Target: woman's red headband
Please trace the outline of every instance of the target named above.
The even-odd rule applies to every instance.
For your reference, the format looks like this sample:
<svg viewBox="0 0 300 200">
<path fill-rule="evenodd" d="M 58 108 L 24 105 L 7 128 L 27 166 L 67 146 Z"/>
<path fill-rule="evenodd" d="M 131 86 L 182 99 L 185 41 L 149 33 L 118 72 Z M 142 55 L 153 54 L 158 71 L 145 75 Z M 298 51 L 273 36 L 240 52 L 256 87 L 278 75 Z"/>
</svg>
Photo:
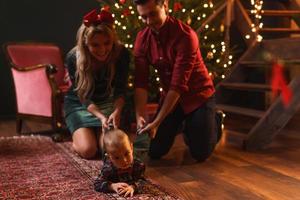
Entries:
<svg viewBox="0 0 300 200">
<path fill-rule="evenodd" d="M 114 19 L 111 13 L 105 10 L 101 10 L 98 14 L 96 8 L 88 13 L 83 17 L 83 22 L 86 27 L 90 27 L 92 25 L 97 25 L 103 23 L 111 24 L 111 26 L 114 22 Z"/>
</svg>

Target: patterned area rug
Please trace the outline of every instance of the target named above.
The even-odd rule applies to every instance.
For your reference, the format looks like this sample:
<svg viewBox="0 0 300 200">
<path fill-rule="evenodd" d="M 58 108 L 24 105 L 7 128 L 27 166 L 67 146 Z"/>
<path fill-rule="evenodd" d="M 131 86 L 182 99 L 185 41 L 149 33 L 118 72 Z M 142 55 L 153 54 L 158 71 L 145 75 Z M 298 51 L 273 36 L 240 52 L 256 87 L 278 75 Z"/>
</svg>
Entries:
<svg viewBox="0 0 300 200">
<path fill-rule="evenodd" d="M 142 194 L 137 194 L 130 198 L 124 198 L 112 193 L 106 194 L 95 192 L 93 189 L 93 179 L 97 176 L 102 163 L 100 160 L 86 160 L 82 159 L 72 152 L 70 142 L 60 143 L 54 143 L 50 138 L 42 136 L 23 136 L 19 137 L 0 138 L 0 199 L 90 199 L 97 199 L 106 200 L 115 199 L 120 200 L 124 199 L 141 200 L 179 200 L 179 198 L 166 192 L 163 188 L 153 183 L 149 180 L 144 182 Z"/>
</svg>

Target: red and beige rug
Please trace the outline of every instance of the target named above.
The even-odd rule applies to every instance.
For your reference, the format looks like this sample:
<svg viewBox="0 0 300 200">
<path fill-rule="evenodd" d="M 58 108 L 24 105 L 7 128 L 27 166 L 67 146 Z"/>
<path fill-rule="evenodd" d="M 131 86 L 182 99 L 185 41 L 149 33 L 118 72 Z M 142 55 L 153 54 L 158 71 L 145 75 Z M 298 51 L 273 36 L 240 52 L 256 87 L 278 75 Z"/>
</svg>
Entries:
<svg viewBox="0 0 300 200">
<path fill-rule="evenodd" d="M 164 189 L 150 181 L 146 181 L 144 185 L 142 194 L 137 194 L 130 198 L 124 198 L 114 194 L 104 194 L 93 191 L 93 179 L 98 175 L 102 162 L 99 160 L 86 160 L 82 159 L 72 152 L 70 142 L 60 143 L 54 143 L 50 138 L 43 136 L 21 136 L 19 137 L 4 137 L 0 138 L 0 199 L 90 199 L 97 199 L 108 200 L 113 199 L 120 200 L 124 199 L 141 200 L 178 200 L 181 199 L 169 193 Z"/>
</svg>

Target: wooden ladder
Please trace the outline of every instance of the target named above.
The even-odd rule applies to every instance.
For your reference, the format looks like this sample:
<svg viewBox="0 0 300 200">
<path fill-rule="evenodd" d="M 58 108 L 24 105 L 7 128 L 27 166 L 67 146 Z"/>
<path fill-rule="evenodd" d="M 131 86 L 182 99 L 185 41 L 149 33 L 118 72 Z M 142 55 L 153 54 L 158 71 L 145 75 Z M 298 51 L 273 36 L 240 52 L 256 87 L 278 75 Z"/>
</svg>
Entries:
<svg viewBox="0 0 300 200">
<path fill-rule="evenodd" d="M 241 115 L 241 119 L 251 119 L 255 122 L 246 133 L 237 132 L 236 130 L 228 130 L 226 132 L 235 136 L 240 135 L 243 141 L 243 148 L 246 150 L 253 150 L 265 148 L 295 114 L 300 106 L 300 37 L 291 37 L 291 34 L 300 34 L 300 29 L 297 27 L 300 23 L 300 8 L 298 4 L 292 4 L 293 10 L 290 9 L 291 4 L 278 4 L 281 9 L 273 10 L 275 9 L 266 10 L 262 13 L 263 17 L 273 17 L 280 19 L 283 17 L 293 21 L 296 25 L 296 28 L 288 27 L 268 27 L 260 29 L 257 34 L 265 35 L 268 39 L 258 42 L 254 39 L 244 40 L 248 47 L 246 51 L 228 73 L 223 81 L 217 85 L 216 98 L 217 96 L 217 108 L 222 110 L 230 116 L 232 113 L 237 116 Z M 286 74 L 289 74 L 289 86 L 293 93 L 293 99 L 287 107 L 283 105 L 280 96 L 274 100 L 271 99 L 271 91 L 270 80 L 272 64 L 266 61 L 264 56 L 267 52 L 272 55 L 283 60 Z M 252 24 L 251 12 L 245 8 L 239 0 L 235 0 L 233 6 L 233 15 L 235 18 L 233 21 L 239 29 L 241 35 L 248 34 Z M 255 34 L 251 33 L 251 38 L 255 38 Z M 297 3 L 291 0 L 290 2 Z"/>
</svg>

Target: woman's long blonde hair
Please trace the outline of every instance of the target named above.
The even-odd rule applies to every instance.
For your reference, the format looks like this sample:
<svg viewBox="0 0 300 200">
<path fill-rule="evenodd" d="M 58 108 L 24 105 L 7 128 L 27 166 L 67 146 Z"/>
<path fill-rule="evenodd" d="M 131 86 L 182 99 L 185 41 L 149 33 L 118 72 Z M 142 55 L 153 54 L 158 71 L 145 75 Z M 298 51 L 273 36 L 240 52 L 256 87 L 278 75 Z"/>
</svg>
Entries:
<svg viewBox="0 0 300 200">
<path fill-rule="evenodd" d="M 76 75 L 76 87 L 75 89 L 80 99 L 83 103 L 94 90 L 95 86 L 92 63 L 92 56 L 89 50 L 86 42 L 97 34 L 103 34 L 108 36 L 113 42 L 113 46 L 111 51 L 107 59 L 106 64 L 108 68 L 108 76 L 109 74 L 108 84 L 106 90 L 103 94 L 111 94 L 111 85 L 115 72 L 115 65 L 116 59 L 120 53 L 121 45 L 116 33 L 115 29 L 110 24 L 102 23 L 98 25 L 93 25 L 86 27 L 83 23 L 78 31 L 77 36 L 77 47 L 76 51 L 77 55 L 76 54 L 77 59 L 76 63 L 77 67 L 75 77 Z"/>
</svg>

